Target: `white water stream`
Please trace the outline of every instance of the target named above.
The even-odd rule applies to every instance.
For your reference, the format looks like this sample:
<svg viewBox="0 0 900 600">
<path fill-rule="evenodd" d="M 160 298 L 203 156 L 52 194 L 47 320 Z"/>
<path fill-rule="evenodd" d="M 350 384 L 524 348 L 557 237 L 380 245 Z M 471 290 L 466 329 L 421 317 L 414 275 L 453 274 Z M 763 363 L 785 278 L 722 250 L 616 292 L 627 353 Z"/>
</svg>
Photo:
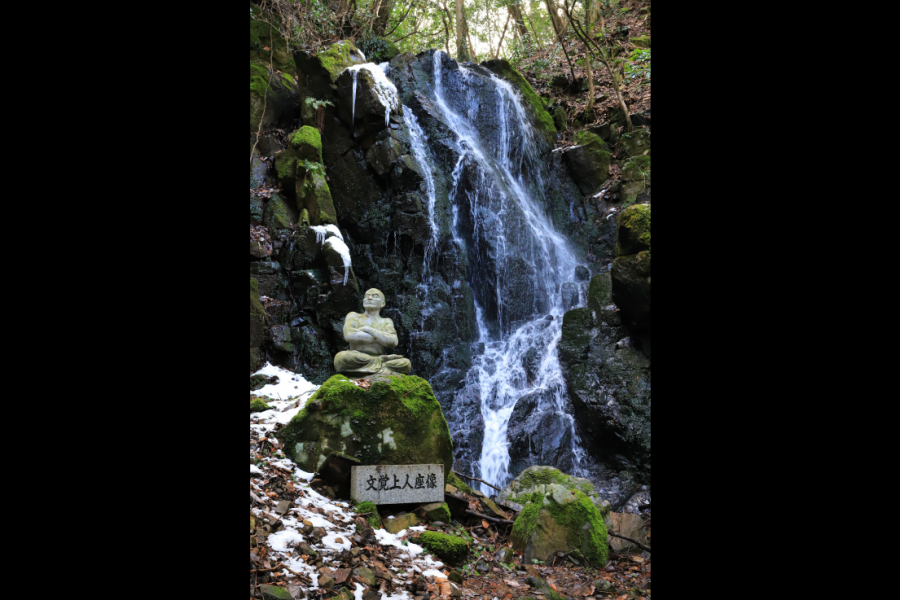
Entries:
<svg viewBox="0 0 900 600">
<path fill-rule="evenodd" d="M 537 411 L 555 411 L 571 429 L 573 444 L 572 450 L 575 473 L 579 471 L 584 453 L 574 427 L 574 419 L 566 412 L 568 403 L 557 354 L 565 309 L 562 298 L 562 284 L 574 280 L 574 272 L 579 263 L 563 237 L 556 231 L 544 209 L 545 199 L 534 197 L 532 190 L 539 194 L 545 188 L 537 165 L 543 160 L 522 101 L 509 83 L 493 76 L 501 130 L 499 144 L 495 139 L 489 148 L 475 125 L 480 109 L 479 100 L 470 94 L 464 115 L 454 110 L 444 88 L 443 53 L 437 51 L 434 56 L 435 101 L 444 119 L 456 135 L 460 159 L 453 173 L 453 186 L 450 193 L 454 213 L 453 236 L 461 244 L 457 197 L 461 176 L 467 161 L 474 161 L 481 179 L 467 198 L 476 228 L 471 236 L 476 246 L 490 237 L 497 262 L 496 280 L 483 287 L 493 293 L 501 326 L 499 337 L 492 336 L 481 306 L 475 303 L 479 336 L 485 350 L 475 361 L 466 381 L 480 399 L 485 428 L 480 465 L 482 478 L 501 487 L 510 481 L 510 459 L 508 435 L 509 420 L 519 399 L 534 392 L 542 392 Z M 504 298 L 510 278 L 522 275 L 504 267 L 516 263 L 512 259 L 524 259 L 527 263 L 533 298 Z M 530 320 L 503 331 L 504 307 L 510 303 L 527 301 L 545 308 Z M 536 373 L 526 373 L 526 356 L 536 348 L 541 361 Z M 516 235 L 515 245 L 520 256 L 509 256 L 507 235 Z M 467 80 L 472 74 L 464 67 L 460 67 L 460 75 Z M 508 228 L 514 222 L 525 226 L 514 231 Z M 489 218 L 498 205 L 502 209 Z M 525 171 L 533 179 L 529 182 L 524 175 Z M 521 256 L 523 247 L 528 255 Z"/>
</svg>

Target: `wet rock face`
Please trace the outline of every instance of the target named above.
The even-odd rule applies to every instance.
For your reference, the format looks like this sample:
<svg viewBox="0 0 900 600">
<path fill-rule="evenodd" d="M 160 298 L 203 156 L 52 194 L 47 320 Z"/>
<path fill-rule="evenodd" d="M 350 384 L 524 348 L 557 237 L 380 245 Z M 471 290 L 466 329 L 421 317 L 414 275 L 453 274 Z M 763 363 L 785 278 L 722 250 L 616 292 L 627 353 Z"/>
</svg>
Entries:
<svg viewBox="0 0 900 600">
<path fill-rule="evenodd" d="M 560 362 L 586 449 L 599 460 L 615 470 L 628 470 L 649 480 L 651 467 L 651 373 L 650 360 L 633 342 L 617 308 L 612 302 L 612 284 L 609 273 L 593 277 L 590 290 L 589 308 L 577 309 L 565 314 L 560 351 Z"/>
<path fill-rule="evenodd" d="M 651 205 L 636 205 L 623 212 L 619 219 L 617 257 L 612 267 L 613 299 L 622 310 L 626 322 L 639 339 L 644 351 L 650 355 L 651 312 Z"/>
<path fill-rule="evenodd" d="M 572 454 L 572 443 L 571 428 L 566 415 L 558 413 L 553 405 L 553 398 L 551 394 L 539 391 L 525 396 L 518 401 L 512 415 L 508 432 L 510 443 L 510 475 L 514 477 L 529 467 L 536 465 L 544 465 L 554 467 L 565 472 L 572 472 L 574 467 L 574 458 Z"/>
</svg>

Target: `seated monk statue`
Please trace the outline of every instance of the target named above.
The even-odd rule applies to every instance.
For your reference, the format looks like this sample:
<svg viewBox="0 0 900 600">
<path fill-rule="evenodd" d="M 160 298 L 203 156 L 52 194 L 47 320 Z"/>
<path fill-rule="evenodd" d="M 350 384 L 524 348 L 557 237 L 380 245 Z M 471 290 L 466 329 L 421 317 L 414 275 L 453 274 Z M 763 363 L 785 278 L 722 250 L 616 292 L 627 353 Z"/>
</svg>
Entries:
<svg viewBox="0 0 900 600">
<path fill-rule="evenodd" d="M 365 314 L 349 313 L 346 318 L 343 332 L 344 338 L 350 345 L 350 350 L 338 354 L 334 361 L 336 372 L 352 378 L 360 378 L 381 373 L 386 375 L 397 374 L 408 375 L 411 371 L 411 364 L 409 360 L 399 355 L 385 355 L 386 348 L 395 348 L 398 344 L 398 337 L 391 319 L 380 317 L 380 312 L 385 304 L 385 298 L 382 292 L 376 289 L 370 289 L 365 294 L 363 301 Z"/>
</svg>

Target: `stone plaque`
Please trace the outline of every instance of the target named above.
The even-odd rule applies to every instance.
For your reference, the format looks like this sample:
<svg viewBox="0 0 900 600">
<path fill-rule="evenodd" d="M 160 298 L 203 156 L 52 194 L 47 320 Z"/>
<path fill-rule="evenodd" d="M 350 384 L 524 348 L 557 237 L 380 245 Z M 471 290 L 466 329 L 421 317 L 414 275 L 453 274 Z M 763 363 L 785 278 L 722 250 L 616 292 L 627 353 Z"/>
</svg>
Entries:
<svg viewBox="0 0 900 600">
<path fill-rule="evenodd" d="M 378 505 L 416 503 L 444 502 L 444 477 L 443 464 L 434 465 L 411 465 L 353 466 L 351 473 L 351 498 L 359 502 L 372 502 Z"/>
</svg>

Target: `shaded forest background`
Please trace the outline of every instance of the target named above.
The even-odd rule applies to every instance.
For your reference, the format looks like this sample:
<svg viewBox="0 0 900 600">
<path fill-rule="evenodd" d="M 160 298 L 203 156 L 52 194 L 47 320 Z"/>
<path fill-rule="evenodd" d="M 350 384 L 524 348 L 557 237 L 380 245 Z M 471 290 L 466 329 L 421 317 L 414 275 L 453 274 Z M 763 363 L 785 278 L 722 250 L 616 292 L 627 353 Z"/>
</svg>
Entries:
<svg viewBox="0 0 900 600">
<path fill-rule="evenodd" d="M 498 58 L 506 59 L 525 76 L 547 104 L 561 134 L 560 143 L 566 145 L 577 130 L 611 122 L 630 132 L 634 124 L 649 125 L 651 82 L 651 55 L 650 42 L 651 8 L 648 0 L 263 0 L 257 3 L 272 17 L 272 24 L 288 42 L 291 50 L 317 51 L 345 38 L 353 41 L 373 63 L 388 61 L 401 52 L 416 53 L 437 47 L 461 62 L 478 62 Z"/>
</svg>

